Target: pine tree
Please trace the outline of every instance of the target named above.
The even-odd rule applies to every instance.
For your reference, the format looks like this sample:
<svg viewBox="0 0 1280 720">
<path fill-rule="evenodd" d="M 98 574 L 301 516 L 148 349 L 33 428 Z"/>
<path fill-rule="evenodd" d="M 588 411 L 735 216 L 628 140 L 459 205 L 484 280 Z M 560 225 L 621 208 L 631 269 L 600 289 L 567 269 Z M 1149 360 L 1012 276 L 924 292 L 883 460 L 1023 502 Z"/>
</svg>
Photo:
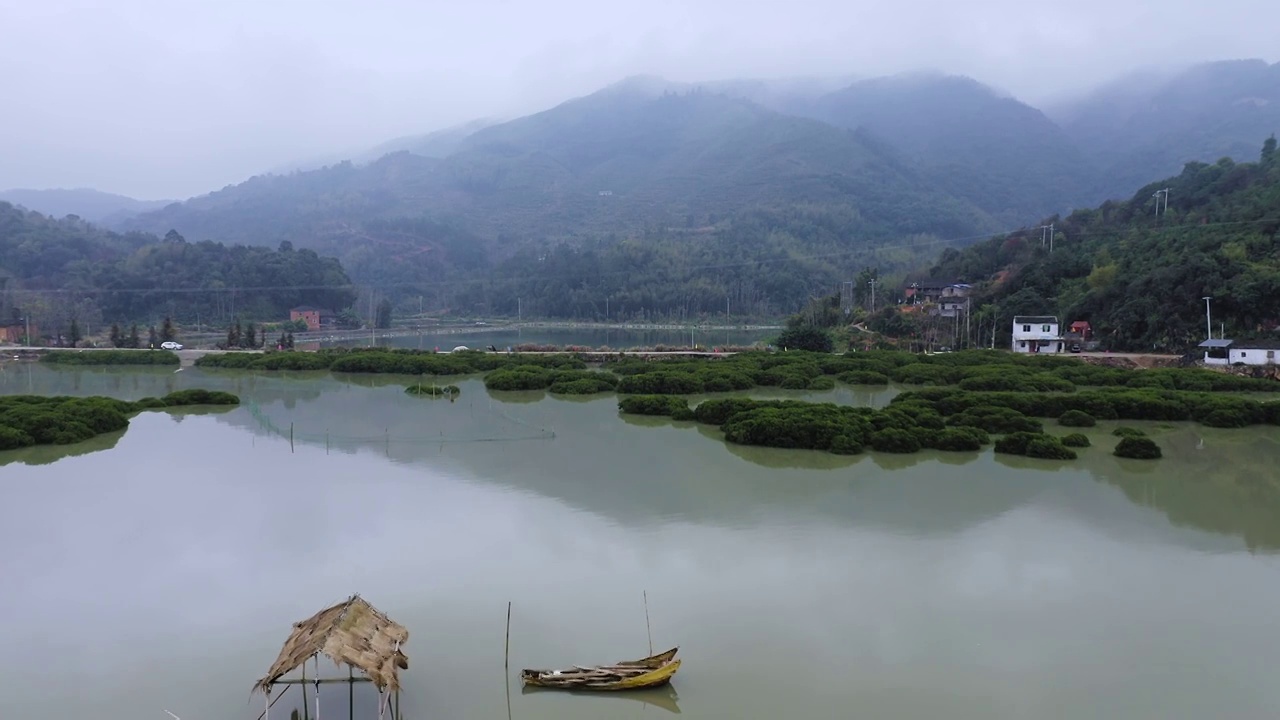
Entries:
<svg viewBox="0 0 1280 720">
<path fill-rule="evenodd" d="M 130 334 L 127 343 L 127 347 L 134 348 L 140 348 L 140 338 L 138 325 L 136 323 L 131 326 Z"/>
<path fill-rule="evenodd" d="M 124 339 L 122 336 L 121 329 L 117 323 L 113 323 L 110 330 L 110 341 L 113 347 L 119 348 L 124 346 Z"/>
<path fill-rule="evenodd" d="M 150 326 L 149 331 L 149 347 L 154 349 L 158 343 L 158 334 L 155 326 Z"/>
<path fill-rule="evenodd" d="M 81 331 L 78 322 L 75 318 L 72 318 L 70 324 L 67 335 L 68 343 L 70 347 L 76 347 L 81 338 Z"/>
<path fill-rule="evenodd" d="M 170 317 L 166 316 L 163 321 L 160 333 L 160 338 L 163 342 L 167 342 L 175 340 L 177 335 L 175 328 Z"/>
<path fill-rule="evenodd" d="M 228 349 L 233 348 L 240 347 L 242 330 L 240 322 L 238 319 L 229 327 L 226 345 Z"/>
<path fill-rule="evenodd" d="M 248 323 L 245 330 L 241 347 L 251 349 L 256 346 L 257 332 L 254 323 Z"/>
</svg>

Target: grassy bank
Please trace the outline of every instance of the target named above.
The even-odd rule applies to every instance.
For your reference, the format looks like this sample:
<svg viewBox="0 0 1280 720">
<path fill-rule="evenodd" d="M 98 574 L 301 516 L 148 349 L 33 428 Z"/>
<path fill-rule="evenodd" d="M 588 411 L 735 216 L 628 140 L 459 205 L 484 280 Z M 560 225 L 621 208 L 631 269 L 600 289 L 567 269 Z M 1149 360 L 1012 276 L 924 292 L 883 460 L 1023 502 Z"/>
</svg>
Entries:
<svg viewBox="0 0 1280 720">
<path fill-rule="evenodd" d="M 176 366 L 180 364 L 180 358 L 169 350 L 52 350 L 40 355 L 40 362 L 58 365 L 89 365 L 94 366 L 117 365 L 145 365 Z"/>
</svg>

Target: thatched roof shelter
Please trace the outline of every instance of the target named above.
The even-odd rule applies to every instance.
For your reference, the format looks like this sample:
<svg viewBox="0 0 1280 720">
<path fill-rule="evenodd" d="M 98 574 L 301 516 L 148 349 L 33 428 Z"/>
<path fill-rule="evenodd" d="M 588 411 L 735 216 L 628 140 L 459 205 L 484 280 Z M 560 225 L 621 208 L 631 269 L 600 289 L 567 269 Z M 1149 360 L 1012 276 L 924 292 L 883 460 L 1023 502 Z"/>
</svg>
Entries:
<svg viewBox="0 0 1280 720">
<path fill-rule="evenodd" d="M 293 624 L 293 632 L 285 642 L 279 655 L 265 676 L 255 683 L 254 690 L 269 692 L 271 686 L 283 676 L 299 667 L 316 654 L 323 654 L 339 664 L 345 664 L 363 672 L 381 690 L 399 690 L 398 669 L 408 669 L 408 659 L 401 649 L 407 641 L 409 632 L 356 594 L 347 600 L 324 610 L 307 619 Z"/>
</svg>

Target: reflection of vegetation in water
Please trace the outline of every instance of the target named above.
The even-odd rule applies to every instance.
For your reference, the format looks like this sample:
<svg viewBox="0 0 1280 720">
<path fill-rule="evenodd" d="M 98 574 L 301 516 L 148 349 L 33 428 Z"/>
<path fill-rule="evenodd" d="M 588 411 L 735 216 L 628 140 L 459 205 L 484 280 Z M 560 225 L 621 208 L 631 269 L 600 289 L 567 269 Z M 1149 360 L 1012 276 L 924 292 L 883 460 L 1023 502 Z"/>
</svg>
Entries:
<svg viewBox="0 0 1280 720">
<path fill-rule="evenodd" d="M 1187 427 L 1176 430 L 1161 443 L 1166 458 L 1163 463 L 1117 458 L 1107 455 L 1101 458 L 1094 475 L 1097 479 L 1120 488 L 1132 502 L 1162 510 L 1173 523 L 1219 533 L 1242 536 L 1250 550 L 1280 551 L 1280 474 L 1275 470 L 1280 464 L 1280 441 L 1262 434 Z"/>
<path fill-rule="evenodd" d="M 0 467 L 11 464 L 38 465 L 50 464 L 63 459 L 113 449 L 124 435 L 126 430 L 121 430 L 100 434 L 82 442 L 69 445 L 49 445 L 30 447 L 10 451 L 0 452 Z"/>
</svg>

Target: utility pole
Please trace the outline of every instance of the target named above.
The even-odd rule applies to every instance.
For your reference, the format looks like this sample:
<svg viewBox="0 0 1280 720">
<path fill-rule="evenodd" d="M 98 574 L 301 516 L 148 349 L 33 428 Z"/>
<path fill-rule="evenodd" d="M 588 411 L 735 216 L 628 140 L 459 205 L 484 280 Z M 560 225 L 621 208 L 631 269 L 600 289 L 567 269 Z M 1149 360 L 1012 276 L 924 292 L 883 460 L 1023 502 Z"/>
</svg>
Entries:
<svg viewBox="0 0 1280 720">
<path fill-rule="evenodd" d="M 1158 190 L 1152 195 L 1156 199 L 1155 216 L 1161 216 L 1161 199 L 1163 196 L 1164 206 L 1164 213 L 1167 214 L 1169 187 L 1164 189 Z"/>
<path fill-rule="evenodd" d="M 966 295 L 966 306 L 965 310 L 966 324 L 966 348 L 971 347 L 972 345 L 972 333 L 970 319 L 970 310 L 971 298 Z"/>
<path fill-rule="evenodd" d="M 730 300 L 729 296 L 726 296 L 726 326 L 730 326 Z"/>
<path fill-rule="evenodd" d="M 1206 309 L 1207 339 L 1212 340 L 1211 323 L 1211 311 L 1210 304 L 1211 296 L 1208 296 L 1201 298 L 1205 301 Z"/>
<path fill-rule="evenodd" d="M 1048 225 L 1046 226 L 1040 226 L 1042 233 L 1042 249 L 1048 246 L 1051 241 L 1053 225 Z"/>
<path fill-rule="evenodd" d="M 877 279 L 871 279 L 868 283 L 871 289 L 871 313 L 874 314 L 875 310 L 875 288 L 877 283 Z"/>
<path fill-rule="evenodd" d="M 1049 227 L 1049 250 L 1052 254 L 1053 249 L 1055 230 L 1055 224 L 1051 223 Z"/>
<path fill-rule="evenodd" d="M 522 324 L 522 299 L 518 297 L 517 299 L 518 309 L 518 323 Z"/>
</svg>

